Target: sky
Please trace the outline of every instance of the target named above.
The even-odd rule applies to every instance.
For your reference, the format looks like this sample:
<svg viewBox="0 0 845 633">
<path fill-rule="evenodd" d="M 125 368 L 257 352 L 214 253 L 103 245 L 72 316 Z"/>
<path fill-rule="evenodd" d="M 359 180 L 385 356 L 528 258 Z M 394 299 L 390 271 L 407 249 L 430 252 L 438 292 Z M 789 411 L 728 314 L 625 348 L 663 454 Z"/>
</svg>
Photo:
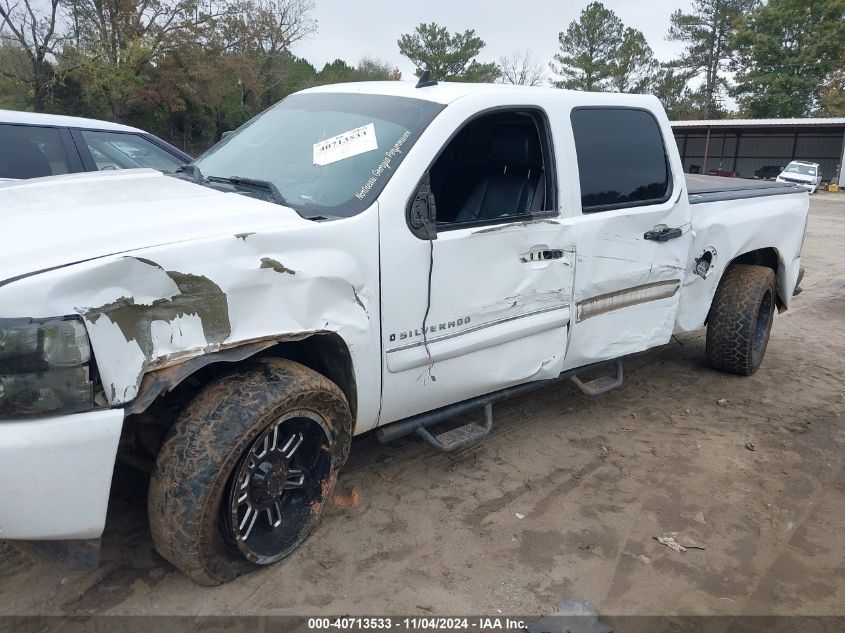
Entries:
<svg viewBox="0 0 845 633">
<path fill-rule="evenodd" d="M 319 70 L 326 63 L 339 58 L 354 66 L 362 57 L 369 57 L 390 63 L 401 71 L 404 79 L 414 78 L 414 66 L 398 52 L 397 41 L 401 34 L 411 32 L 419 23 L 433 21 L 453 32 L 473 29 L 487 44 L 477 59 L 482 62 L 498 61 L 500 57 L 527 50 L 547 68 L 558 48 L 558 34 L 577 18 L 590 0 L 569 1 L 565 0 L 486 0 L 482 2 L 461 0 L 423 0 L 416 2 L 397 0 L 368 0 L 364 2 L 345 0 L 317 0 L 314 15 L 318 25 L 317 33 L 291 47 L 294 53 L 307 59 Z M 684 45 L 665 41 L 671 13 L 678 8 L 687 9 L 691 3 L 687 0 L 604 0 L 604 5 L 616 12 L 625 25 L 642 31 L 658 59 L 668 61 L 682 51 Z"/>
</svg>

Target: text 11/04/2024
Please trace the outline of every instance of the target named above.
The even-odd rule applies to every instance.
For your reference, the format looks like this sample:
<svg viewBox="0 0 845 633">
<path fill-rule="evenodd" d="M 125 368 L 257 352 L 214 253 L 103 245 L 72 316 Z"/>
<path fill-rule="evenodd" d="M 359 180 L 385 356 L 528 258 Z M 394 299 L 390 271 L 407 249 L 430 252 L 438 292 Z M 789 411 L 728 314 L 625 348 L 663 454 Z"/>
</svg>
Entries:
<svg viewBox="0 0 845 633">
<path fill-rule="evenodd" d="M 507 630 L 516 631 L 525 629 L 525 621 L 519 618 L 501 617 L 402 617 L 398 618 L 374 617 L 309 618 L 308 623 L 308 630 L 375 630 L 414 631 L 433 630 L 486 631 Z"/>
</svg>

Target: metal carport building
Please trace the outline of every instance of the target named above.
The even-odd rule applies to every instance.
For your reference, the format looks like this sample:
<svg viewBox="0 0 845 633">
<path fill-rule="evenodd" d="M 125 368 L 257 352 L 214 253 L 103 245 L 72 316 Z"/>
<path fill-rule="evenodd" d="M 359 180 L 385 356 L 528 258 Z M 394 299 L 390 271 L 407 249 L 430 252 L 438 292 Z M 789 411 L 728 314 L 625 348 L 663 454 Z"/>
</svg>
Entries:
<svg viewBox="0 0 845 633">
<path fill-rule="evenodd" d="M 681 121 L 671 123 L 686 172 L 707 174 L 714 169 L 723 172 L 736 172 L 743 178 L 753 178 L 755 171 L 765 166 L 784 166 L 796 158 L 820 163 L 822 179 L 845 185 L 845 175 L 841 167 L 845 158 L 845 118 L 808 118 L 804 119 L 740 119 Z"/>
</svg>

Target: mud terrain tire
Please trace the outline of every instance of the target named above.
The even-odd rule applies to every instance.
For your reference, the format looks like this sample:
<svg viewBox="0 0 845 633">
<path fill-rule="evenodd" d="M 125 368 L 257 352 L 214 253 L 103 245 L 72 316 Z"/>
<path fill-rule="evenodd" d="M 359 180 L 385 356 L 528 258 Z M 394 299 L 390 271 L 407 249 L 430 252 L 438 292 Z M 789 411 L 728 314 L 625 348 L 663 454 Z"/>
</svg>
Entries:
<svg viewBox="0 0 845 633">
<path fill-rule="evenodd" d="M 706 341 L 706 355 L 709 366 L 721 371 L 747 376 L 752 374 L 759 368 L 765 353 L 771 329 L 776 301 L 776 276 L 770 268 L 756 265 L 734 264 L 728 268 L 721 279 L 715 294 L 708 318 Z"/>
<path fill-rule="evenodd" d="M 347 457 L 351 440 L 352 418 L 347 401 L 340 389 L 325 377 L 293 361 L 264 358 L 245 365 L 205 386 L 177 419 L 164 442 L 152 474 L 148 498 L 149 523 L 157 551 L 198 584 L 209 586 L 221 584 L 287 556 L 300 545 L 315 527 L 326 501 L 331 497 L 339 469 Z M 252 457 L 253 446 L 285 415 L 309 416 L 318 421 L 319 439 L 312 439 L 324 467 L 319 481 L 308 486 L 313 494 L 293 517 L 286 517 L 285 529 L 290 531 L 282 547 L 271 556 L 247 558 L 227 527 L 235 477 Z"/>
</svg>

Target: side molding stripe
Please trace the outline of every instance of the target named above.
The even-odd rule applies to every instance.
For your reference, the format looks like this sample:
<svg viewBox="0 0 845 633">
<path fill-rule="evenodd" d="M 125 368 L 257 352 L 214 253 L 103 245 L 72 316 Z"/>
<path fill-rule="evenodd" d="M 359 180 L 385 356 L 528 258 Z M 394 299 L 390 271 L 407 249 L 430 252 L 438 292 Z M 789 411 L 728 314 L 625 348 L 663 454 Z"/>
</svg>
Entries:
<svg viewBox="0 0 845 633">
<path fill-rule="evenodd" d="M 516 315 L 482 323 L 456 332 L 452 332 L 444 335 L 429 337 L 426 341 L 429 345 L 488 328 L 524 318 L 531 317 L 557 310 L 565 310 L 569 308 L 568 304 L 566 305 L 558 305 L 524 314 Z M 390 353 L 402 351 L 425 345 L 425 340 L 420 340 L 387 349 L 385 353 Z"/>
<path fill-rule="evenodd" d="M 586 299 L 577 303 L 577 323 L 592 317 L 616 310 L 644 303 L 672 297 L 678 290 L 681 284 L 681 280 L 669 280 L 646 284 L 604 294 Z"/>
</svg>

